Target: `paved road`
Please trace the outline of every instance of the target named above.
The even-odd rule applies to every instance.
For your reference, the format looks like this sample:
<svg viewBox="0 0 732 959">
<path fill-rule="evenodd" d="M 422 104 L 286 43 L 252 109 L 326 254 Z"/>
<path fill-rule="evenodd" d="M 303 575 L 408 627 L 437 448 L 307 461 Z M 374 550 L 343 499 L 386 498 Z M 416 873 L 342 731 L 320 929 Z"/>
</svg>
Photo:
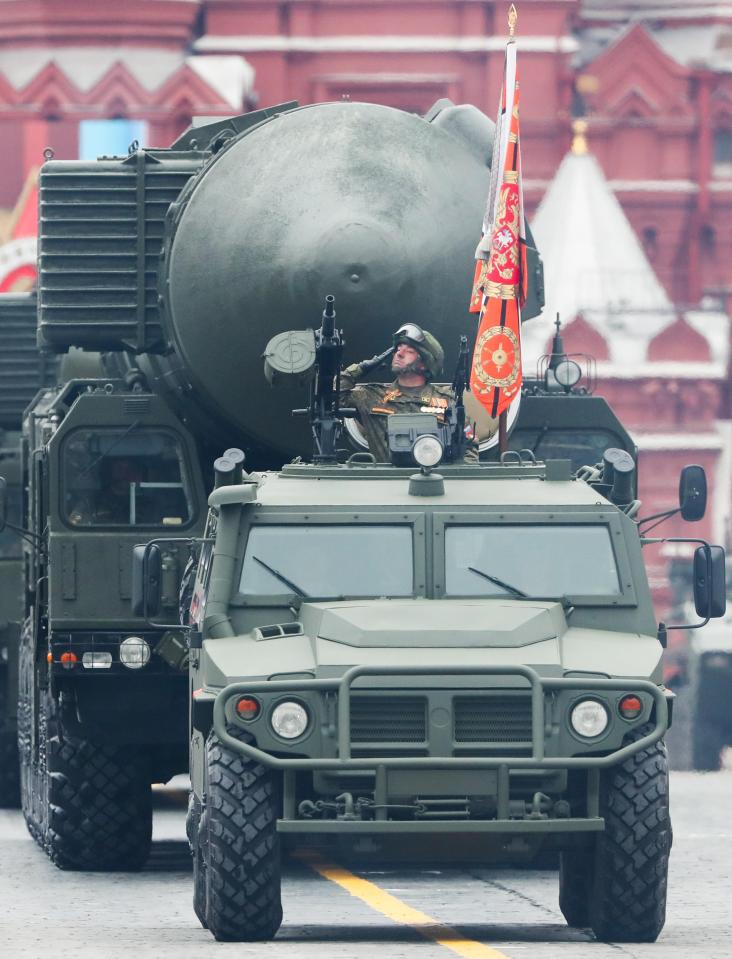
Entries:
<svg viewBox="0 0 732 959">
<path fill-rule="evenodd" d="M 55 869 L 28 836 L 19 812 L 0 811 L 0 954 L 7 959 L 124 959 L 147 957 L 178 959 L 235 956 L 242 959 L 372 959 L 375 950 L 385 959 L 450 959 L 457 954 L 474 959 L 607 959 L 732 959 L 732 768 L 716 774 L 673 773 L 672 794 L 675 841 L 672 859 L 668 921 L 657 944 L 620 946 L 595 943 L 589 933 L 567 929 L 557 908 L 557 877 L 554 871 L 489 870 L 480 868 L 435 870 L 417 869 L 359 870 L 371 906 L 302 863 L 289 863 L 285 871 L 284 895 L 285 923 L 273 944 L 217 944 L 198 924 L 192 912 L 190 865 L 185 843 L 183 807 L 169 800 L 155 813 L 155 852 L 148 868 L 140 875 L 63 873 Z M 427 941 L 419 931 L 420 914 L 423 929 L 431 920 L 447 927 Z M 389 914 L 417 922 L 417 928 L 388 918 Z M 445 936 L 444 945 L 433 940 Z"/>
</svg>

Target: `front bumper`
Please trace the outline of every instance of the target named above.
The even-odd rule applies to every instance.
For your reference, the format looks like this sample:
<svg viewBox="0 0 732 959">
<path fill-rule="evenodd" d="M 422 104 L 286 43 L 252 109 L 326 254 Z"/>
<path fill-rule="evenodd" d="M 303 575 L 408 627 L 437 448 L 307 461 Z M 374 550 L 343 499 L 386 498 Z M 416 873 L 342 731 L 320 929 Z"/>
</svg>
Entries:
<svg viewBox="0 0 732 959">
<path fill-rule="evenodd" d="M 500 772 L 502 768 L 546 770 L 555 769 L 601 769 L 615 765 L 661 739 L 668 727 L 668 705 L 664 691 L 649 680 L 619 680 L 583 677 L 543 677 L 533 668 L 523 665 L 479 667 L 466 666 L 428 667 L 414 665 L 401 667 L 354 666 L 338 679 L 308 679 L 238 683 L 227 685 L 216 697 L 213 708 L 213 728 L 220 741 L 236 752 L 272 768 L 282 770 L 340 770 L 417 769 L 445 770 L 454 769 L 496 769 Z M 445 677 L 447 671 L 450 676 L 501 676 L 520 677 L 530 685 L 532 726 L 531 755 L 463 756 L 352 756 L 350 739 L 352 687 L 355 681 L 364 677 Z M 603 755 L 545 756 L 545 695 L 551 691 L 572 690 L 585 694 L 631 690 L 648 694 L 653 700 L 653 729 L 645 735 Z M 245 694 L 285 693 L 290 694 L 310 692 L 336 692 L 338 698 L 337 757 L 290 757 L 269 753 L 232 735 L 228 729 L 234 722 L 234 700 Z"/>
</svg>

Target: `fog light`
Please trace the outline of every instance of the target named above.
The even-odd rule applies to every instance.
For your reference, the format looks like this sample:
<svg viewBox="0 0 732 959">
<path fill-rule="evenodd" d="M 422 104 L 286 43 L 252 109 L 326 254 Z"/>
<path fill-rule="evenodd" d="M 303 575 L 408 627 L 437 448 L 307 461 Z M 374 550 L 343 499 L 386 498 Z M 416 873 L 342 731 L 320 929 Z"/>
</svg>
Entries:
<svg viewBox="0 0 732 959">
<path fill-rule="evenodd" d="M 151 652 L 149 644 L 142 637 L 132 636 L 125 639 L 120 645 L 119 654 L 120 660 L 126 668 L 135 669 L 139 669 L 145 666 L 149 661 Z"/>
<path fill-rule="evenodd" d="M 106 652 L 88 651 L 83 653 L 82 660 L 82 664 L 85 669 L 107 669 L 111 668 L 112 662 L 112 656 L 111 652 Z"/>
<path fill-rule="evenodd" d="M 417 464 L 422 467 L 427 468 L 431 468 L 437 465 L 441 460 L 444 452 L 442 443 L 434 435 L 423 435 L 416 440 L 412 450 L 412 454 Z"/>
<path fill-rule="evenodd" d="M 253 697 L 244 696 L 237 700 L 235 707 L 236 712 L 239 718 L 246 721 L 254 720 L 258 715 L 260 711 L 260 703 Z"/>
<path fill-rule="evenodd" d="M 618 705 L 619 712 L 622 717 L 627 720 L 636 719 L 642 713 L 643 707 L 642 702 L 638 696 L 632 694 L 622 697 Z"/>
<path fill-rule="evenodd" d="M 306 710 L 301 704 L 296 702 L 287 701 L 278 704 L 273 711 L 270 720 L 272 728 L 277 735 L 285 739 L 295 739 L 303 735 L 309 726 L 309 718 Z"/>
<path fill-rule="evenodd" d="M 595 700 L 583 700 L 574 706 L 570 715 L 570 722 L 573 729 L 577 734 L 585 738 L 594 738 L 602 734 L 608 726 L 609 718 L 605 707 L 599 702 Z"/>
</svg>

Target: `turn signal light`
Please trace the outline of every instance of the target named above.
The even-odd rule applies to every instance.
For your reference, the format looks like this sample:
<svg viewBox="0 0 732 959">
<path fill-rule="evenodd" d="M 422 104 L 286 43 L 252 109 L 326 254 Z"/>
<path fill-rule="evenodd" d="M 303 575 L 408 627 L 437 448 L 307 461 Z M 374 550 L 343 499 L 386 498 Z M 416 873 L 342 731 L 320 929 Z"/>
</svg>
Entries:
<svg viewBox="0 0 732 959">
<path fill-rule="evenodd" d="M 240 719 L 247 721 L 254 720 L 258 715 L 260 711 L 260 704 L 255 698 L 245 696 L 238 699 L 235 706 L 236 713 Z"/>
<path fill-rule="evenodd" d="M 61 654 L 60 659 L 63 668 L 72 670 L 78 661 L 78 657 L 74 652 L 66 651 Z"/>
<path fill-rule="evenodd" d="M 643 710 L 643 705 L 638 696 L 632 694 L 623 697 L 620 701 L 618 706 L 620 714 L 624 719 L 630 720 L 638 718 Z"/>
</svg>

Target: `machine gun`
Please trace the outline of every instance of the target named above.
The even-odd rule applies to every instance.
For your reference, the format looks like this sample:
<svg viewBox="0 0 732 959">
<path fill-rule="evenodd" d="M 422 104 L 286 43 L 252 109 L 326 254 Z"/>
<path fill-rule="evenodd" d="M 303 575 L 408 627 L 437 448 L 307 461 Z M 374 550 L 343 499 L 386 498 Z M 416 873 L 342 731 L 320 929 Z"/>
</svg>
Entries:
<svg viewBox="0 0 732 959">
<path fill-rule="evenodd" d="M 445 415 L 445 426 L 446 438 L 444 459 L 448 462 L 459 462 L 463 457 L 468 440 L 466 434 L 466 414 L 463 397 L 464 391 L 470 389 L 469 381 L 470 377 L 470 357 L 467 336 L 461 336 L 457 361 L 452 384 L 452 392 L 453 396 Z"/>
<path fill-rule="evenodd" d="M 293 410 L 294 415 L 309 415 L 314 443 L 314 463 L 337 463 L 337 443 L 341 433 L 344 417 L 356 416 L 355 408 L 340 408 L 340 375 L 342 354 L 345 344 L 341 331 L 335 327 L 335 297 L 330 294 L 325 297 L 325 305 L 320 328 L 314 332 L 315 373 L 310 385 L 310 404 L 308 408 Z"/>
</svg>

